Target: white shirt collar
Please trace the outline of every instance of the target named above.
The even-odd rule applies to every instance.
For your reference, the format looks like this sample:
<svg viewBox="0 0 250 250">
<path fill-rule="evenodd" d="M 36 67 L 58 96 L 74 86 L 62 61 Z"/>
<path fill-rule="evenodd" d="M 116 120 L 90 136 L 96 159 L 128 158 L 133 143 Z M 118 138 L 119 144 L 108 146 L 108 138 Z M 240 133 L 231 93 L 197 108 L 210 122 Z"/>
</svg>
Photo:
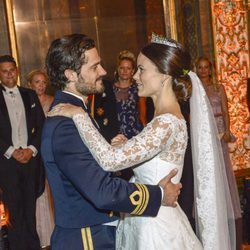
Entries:
<svg viewBox="0 0 250 250">
<path fill-rule="evenodd" d="M 19 92 L 18 89 L 18 87 L 16 86 L 12 88 L 6 87 L 8 86 L 3 85 L 4 89 L 5 87 L 6 92 L 9 92 L 7 93 L 12 92 L 16 94 Z"/>
<path fill-rule="evenodd" d="M 69 94 L 81 100 L 83 103 L 86 109 L 87 109 L 87 106 L 83 98 L 82 97 L 75 94 L 71 92 L 64 90 L 62 92 Z"/>
</svg>

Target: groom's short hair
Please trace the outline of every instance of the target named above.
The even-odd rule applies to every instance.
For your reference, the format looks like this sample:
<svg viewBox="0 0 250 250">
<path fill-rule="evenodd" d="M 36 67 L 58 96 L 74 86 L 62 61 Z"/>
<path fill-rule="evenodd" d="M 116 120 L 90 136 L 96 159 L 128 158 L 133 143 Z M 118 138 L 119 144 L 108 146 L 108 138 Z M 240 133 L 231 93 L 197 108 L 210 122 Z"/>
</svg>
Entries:
<svg viewBox="0 0 250 250">
<path fill-rule="evenodd" d="M 64 89 L 68 81 L 64 73 L 66 69 L 70 69 L 74 71 L 78 74 L 80 73 L 81 66 L 86 63 L 85 52 L 90 49 L 95 47 L 95 43 L 94 40 L 83 34 L 73 34 L 64 36 L 53 41 L 51 44 L 46 57 L 46 68 L 48 76 L 52 85 L 59 87 L 60 89 Z"/>
</svg>

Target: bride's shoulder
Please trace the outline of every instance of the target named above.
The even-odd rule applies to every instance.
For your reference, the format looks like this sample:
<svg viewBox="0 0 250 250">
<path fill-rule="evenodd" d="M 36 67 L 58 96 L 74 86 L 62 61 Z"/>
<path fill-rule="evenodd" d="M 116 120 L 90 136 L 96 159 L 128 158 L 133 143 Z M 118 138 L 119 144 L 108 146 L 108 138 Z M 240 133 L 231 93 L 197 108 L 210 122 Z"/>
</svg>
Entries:
<svg viewBox="0 0 250 250">
<path fill-rule="evenodd" d="M 184 118 L 180 118 L 170 113 L 166 113 L 159 115 L 153 118 L 154 119 L 150 122 L 153 123 L 156 121 L 159 121 L 169 123 L 183 123 L 185 124 L 186 122 Z"/>
<path fill-rule="evenodd" d="M 153 129 L 154 130 L 169 130 L 169 128 L 172 132 L 177 131 L 175 132 L 185 131 L 186 129 L 186 122 L 184 119 L 176 117 L 175 115 L 169 113 L 165 113 L 154 117 L 152 121 L 146 125 L 146 130 L 150 129 L 149 130 Z"/>
</svg>

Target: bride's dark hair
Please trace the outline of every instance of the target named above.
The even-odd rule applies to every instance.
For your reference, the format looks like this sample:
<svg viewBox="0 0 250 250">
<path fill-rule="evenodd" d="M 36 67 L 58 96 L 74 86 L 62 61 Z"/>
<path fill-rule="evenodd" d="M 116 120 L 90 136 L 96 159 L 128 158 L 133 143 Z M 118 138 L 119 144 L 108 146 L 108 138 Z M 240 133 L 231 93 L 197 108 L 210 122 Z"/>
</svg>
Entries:
<svg viewBox="0 0 250 250">
<path fill-rule="evenodd" d="M 157 67 L 160 73 L 169 75 L 173 77 L 173 82 L 172 86 L 178 100 L 179 101 L 187 100 L 191 96 L 192 86 L 191 80 L 188 74 L 191 68 L 191 58 L 189 53 L 184 49 L 182 45 L 173 40 L 170 41 L 176 46 L 171 46 L 163 44 L 151 43 L 144 47 L 141 51 L 141 53 L 151 60 Z"/>
</svg>

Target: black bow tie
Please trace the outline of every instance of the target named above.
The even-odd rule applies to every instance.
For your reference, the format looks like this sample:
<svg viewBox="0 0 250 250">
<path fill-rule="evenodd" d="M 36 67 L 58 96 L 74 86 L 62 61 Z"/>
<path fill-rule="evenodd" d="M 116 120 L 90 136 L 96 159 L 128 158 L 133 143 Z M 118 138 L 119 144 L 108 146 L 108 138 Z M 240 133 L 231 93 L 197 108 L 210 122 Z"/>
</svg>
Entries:
<svg viewBox="0 0 250 250">
<path fill-rule="evenodd" d="M 10 90 L 6 90 L 6 89 L 1 83 L 0 85 L 0 90 L 1 90 L 10 95 L 13 97 L 15 97 L 17 93 L 16 88 L 15 91 Z"/>
<path fill-rule="evenodd" d="M 17 91 L 5 90 L 5 93 L 12 98 L 15 98 L 17 93 L 15 92 Z"/>
<path fill-rule="evenodd" d="M 13 99 L 16 95 L 13 91 L 10 91 L 6 93 L 10 94 L 10 95 Z"/>
</svg>

